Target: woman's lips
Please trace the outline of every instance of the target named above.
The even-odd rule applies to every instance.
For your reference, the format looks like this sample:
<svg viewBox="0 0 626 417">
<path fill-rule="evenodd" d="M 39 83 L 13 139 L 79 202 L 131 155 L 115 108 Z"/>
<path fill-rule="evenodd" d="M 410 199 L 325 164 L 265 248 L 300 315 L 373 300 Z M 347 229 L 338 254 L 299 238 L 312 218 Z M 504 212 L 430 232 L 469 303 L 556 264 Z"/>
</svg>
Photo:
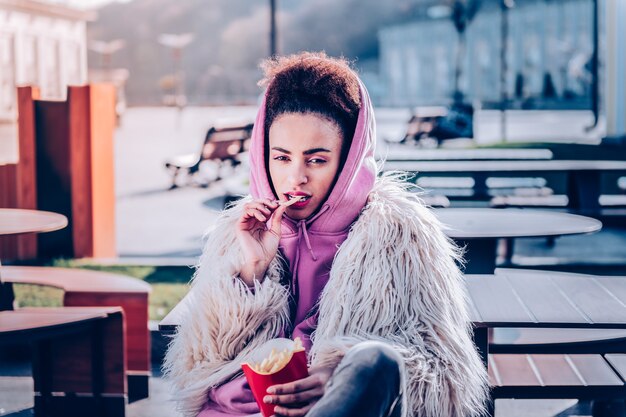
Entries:
<svg viewBox="0 0 626 417">
<path fill-rule="evenodd" d="M 297 193 L 299 194 L 285 194 L 285 196 L 289 199 L 300 197 L 300 201 L 293 203 L 288 206 L 291 208 L 297 208 L 297 209 L 306 207 L 309 203 L 311 199 L 310 195 L 303 194 Z"/>
</svg>

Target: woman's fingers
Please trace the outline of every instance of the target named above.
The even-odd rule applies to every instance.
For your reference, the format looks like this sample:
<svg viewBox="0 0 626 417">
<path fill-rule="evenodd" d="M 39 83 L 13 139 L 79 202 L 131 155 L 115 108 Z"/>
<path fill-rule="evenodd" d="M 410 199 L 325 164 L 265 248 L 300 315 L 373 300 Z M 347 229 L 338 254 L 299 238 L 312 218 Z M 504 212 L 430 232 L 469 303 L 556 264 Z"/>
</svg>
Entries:
<svg viewBox="0 0 626 417">
<path fill-rule="evenodd" d="M 259 221 L 263 222 L 267 221 L 267 217 L 259 210 L 255 208 L 245 208 L 244 222 L 248 220 L 249 219 L 254 218 L 258 220 Z"/>
<path fill-rule="evenodd" d="M 265 221 L 267 220 L 278 206 L 277 203 L 269 199 L 263 199 L 251 202 L 244 205 L 244 212 L 247 217 L 255 217 L 261 221 Z M 260 213 L 265 220 L 262 220 L 255 214 Z"/>
<path fill-rule="evenodd" d="M 270 229 L 272 233 L 279 237 L 281 236 L 281 221 L 283 214 L 284 214 L 287 207 L 285 206 L 279 206 L 274 212 L 272 219 L 271 226 L 270 224 Z"/>
<path fill-rule="evenodd" d="M 246 210 L 255 209 L 263 213 L 269 217 L 271 214 L 273 210 L 274 209 L 267 206 L 267 205 L 262 202 L 254 202 L 252 203 L 246 204 L 245 208 Z"/>
<path fill-rule="evenodd" d="M 301 417 L 305 416 L 312 407 L 313 407 L 314 403 L 310 403 L 300 408 L 289 408 L 278 406 L 275 407 L 274 412 L 275 414 L 280 416 L 297 417 Z"/>
<path fill-rule="evenodd" d="M 291 394 L 279 395 L 268 395 L 263 398 L 264 402 L 270 404 L 277 404 L 286 405 L 303 403 L 307 403 L 311 400 L 315 400 L 320 399 L 324 392 L 322 387 L 316 387 L 311 389 Z"/>
<path fill-rule="evenodd" d="M 269 394 L 288 394 L 295 393 L 311 389 L 322 385 L 321 379 L 316 375 L 309 375 L 309 376 L 289 383 L 283 384 L 279 384 L 271 386 L 267 390 Z"/>
<path fill-rule="evenodd" d="M 240 221 L 241 226 L 241 230 L 256 230 L 256 223 L 251 225 L 249 222 L 252 218 L 259 222 L 266 223 L 271 217 L 272 220 L 268 231 L 279 239 L 281 235 L 281 218 L 287 208 L 279 205 L 278 202 L 268 199 L 260 199 L 245 204 L 244 206 L 243 215 Z"/>
<path fill-rule="evenodd" d="M 268 393 L 263 400 L 265 403 L 276 404 L 293 404 L 305 402 L 309 402 L 309 400 L 320 398 L 324 392 L 324 382 L 318 375 L 313 375 L 285 384 L 275 385 L 268 388 Z"/>
</svg>

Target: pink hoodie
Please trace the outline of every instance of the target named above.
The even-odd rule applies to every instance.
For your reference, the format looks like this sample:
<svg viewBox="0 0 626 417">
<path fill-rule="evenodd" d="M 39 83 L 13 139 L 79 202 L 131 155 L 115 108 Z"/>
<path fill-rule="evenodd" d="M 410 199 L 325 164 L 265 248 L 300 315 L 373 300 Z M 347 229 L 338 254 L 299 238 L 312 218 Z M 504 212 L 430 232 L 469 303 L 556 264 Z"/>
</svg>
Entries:
<svg viewBox="0 0 626 417">
<path fill-rule="evenodd" d="M 373 187 L 377 172 L 374 156 L 375 140 L 375 124 L 372 106 L 366 88 L 361 84 L 361 106 L 353 139 L 345 164 L 329 197 L 315 215 L 305 220 L 294 220 L 284 215 L 282 221 L 282 235 L 279 248 L 289 263 L 289 269 L 292 275 L 291 287 L 295 305 L 295 314 L 292 318 L 292 329 L 284 329 L 285 336 L 293 338 L 300 336 L 308 352 L 311 346 L 310 338 L 317 321 L 317 302 L 322 291 L 327 282 L 335 254 L 348 235 L 350 228 L 366 204 L 368 196 Z M 209 392 L 208 401 L 198 417 L 234 417 L 260 413 L 244 377 L 239 377 Z M 254 199 L 264 198 L 277 199 L 271 190 L 264 159 L 264 137 L 265 99 L 256 117 L 250 150 L 251 180 L 250 190 Z"/>
</svg>

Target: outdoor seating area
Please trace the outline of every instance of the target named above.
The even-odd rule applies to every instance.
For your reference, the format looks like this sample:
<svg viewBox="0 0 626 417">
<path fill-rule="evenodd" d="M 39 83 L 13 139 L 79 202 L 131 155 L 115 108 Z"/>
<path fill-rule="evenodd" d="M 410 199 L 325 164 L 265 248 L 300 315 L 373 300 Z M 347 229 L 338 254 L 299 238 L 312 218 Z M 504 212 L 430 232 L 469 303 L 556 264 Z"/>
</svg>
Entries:
<svg viewBox="0 0 626 417">
<path fill-rule="evenodd" d="M 525 399 L 548 399 L 569 398 L 594 402 L 595 411 L 593 415 L 604 415 L 602 409 L 611 407 L 610 402 L 623 399 L 626 392 L 626 354 L 621 354 L 626 338 L 626 277 L 599 277 L 588 275 L 526 270 L 522 271 L 498 269 L 494 274 L 466 275 L 471 316 L 474 326 L 474 337 L 489 371 L 492 400 L 508 398 Z M 566 334 L 558 343 L 547 343 L 538 336 L 531 345 L 523 333 L 527 330 L 549 330 L 549 338 L 558 338 L 562 328 L 591 331 L 592 337 L 605 340 L 595 344 L 580 342 L 581 331 L 576 338 Z M 185 299 L 159 323 L 159 329 L 166 334 L 173 334 L 187 308 Z M 497 342 L 507 338 L 508 349 L 502 349 Z M 614 331 L 607 339 L 607 329 Z M 498 338 L 498 330 L 506 335 Z M 597 331 L 605 331 L 604 336 Z"/>
<path fill-rule="evenodd" d="M 126 359 L 124 350 L 125 342 L 123 312 L 119 307 L 73 307 L 58 309 L 25 308 L 12 311 L 0 311 L 0 347 L 22 343 L 32 346 L 32 374 L 34 381 L 34 414 L 44 416 L 87 416 L 98 410 L 105 416 L 124 416 L 127 402 Z"/>
<path fill-rule="evenodd" d="M 194 154 L 180 155 L 172 158 L 165 162 L 165 168 L 171 172 L 172 176 L 172 189 L 180 186 L 178 182 L 179 175 L 183 175 L 185 179 L 185 185 L 195 184 L 204 187 L 209 186 L 211 181 L 220 181 L 222 166 L 225 165 L 234 168 L 241 164 L 240 155 L 248 149 L 250 136 L 253 128 L 253 123 L 243 126 L 220 127 L 222 128 L 211 127 L 207 132 L 199 154 Z M 217 174 L 210 180 L 205 179 L 203 180 L 195 178 L 200 176 L 201 165 L 207 161 L 211 161 L 218 165 L 215 168 Z"/>
<path fill-rule="evenodd" d="M 191 416 L 308 417 L 320 410 L 337 417 L 478 417 L 482 408 L 488 417 L 626 417 L 626 69 L 626 0 L 435 0 L 360 2 L 356 9 L 346 2 L 250 2 L 155 2 L 151 0 L 0 0 L 0 417 L 174 417 Z"/>
</svg>

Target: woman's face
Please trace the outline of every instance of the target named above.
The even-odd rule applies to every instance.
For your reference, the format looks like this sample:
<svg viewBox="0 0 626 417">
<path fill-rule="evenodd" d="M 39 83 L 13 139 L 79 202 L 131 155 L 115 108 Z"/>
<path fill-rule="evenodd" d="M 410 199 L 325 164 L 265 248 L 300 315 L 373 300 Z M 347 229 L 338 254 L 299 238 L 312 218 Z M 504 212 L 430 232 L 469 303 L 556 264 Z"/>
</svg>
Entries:
<svg viewBox="0 0 626 417">
<path fill-rule="evenodd" d="M 280 116 L 272 123 L 269 132 L 269 169 L 271 180 L 280 201 L 286 201 L 293 196 L 304 196 L 306 199 L 290 206 L 286 211 L 287 215 L 294 219 L 306 219 L 320 207 L 330 193 L 340 162 L 342 138 L 339 128 L 336 124 L 315 114 L 288 113 Z"/>
</svg>

